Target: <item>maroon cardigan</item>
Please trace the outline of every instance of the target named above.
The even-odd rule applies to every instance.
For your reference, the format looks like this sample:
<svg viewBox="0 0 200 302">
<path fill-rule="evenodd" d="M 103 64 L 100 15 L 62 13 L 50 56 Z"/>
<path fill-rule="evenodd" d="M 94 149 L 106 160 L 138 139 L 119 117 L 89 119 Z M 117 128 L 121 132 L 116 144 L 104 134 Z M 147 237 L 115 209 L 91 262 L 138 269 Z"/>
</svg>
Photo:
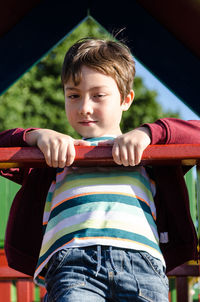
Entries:
<svg viewBox="0 0 200 302">
<path fill-rule="evenodd" d="M 1 175 L 23 185 L 17 193 L 11 208 L 7 226 L 5 245 L 5 249 L 9 266 L 26 274 L 33 275 L 35 270 L 39 254 L 42 238 L 42 222 L 44 206 L 48 190 L 57 170 L 53 168 L 15 168 L 0 171 Z M 156 183 L 157 191 L 155 201 L 157 212 L 157 222 L 158 232 L 168 232 L 169 236 L 169 242 L 160 244 L 167 266 L 167 271 L 189 260 L 198 259 L 197 248 L 198 242 L 196 232 L 190 214 L 188 194 L 184 179 L 184 172 L 181 165 L 171 166 L 153 166 L 153 172 Z M 169 144 L 200 143 L 200 121 L 186 121 L 166 118 L 159 120 L 154 123 L 144 125 L 150 129 L 152 137 L 152 144 Z M 12 129 L 0 133 L 0 147 L 27 146 L 25 139 L 25 133 L 31 129 Z"/>
</svg>

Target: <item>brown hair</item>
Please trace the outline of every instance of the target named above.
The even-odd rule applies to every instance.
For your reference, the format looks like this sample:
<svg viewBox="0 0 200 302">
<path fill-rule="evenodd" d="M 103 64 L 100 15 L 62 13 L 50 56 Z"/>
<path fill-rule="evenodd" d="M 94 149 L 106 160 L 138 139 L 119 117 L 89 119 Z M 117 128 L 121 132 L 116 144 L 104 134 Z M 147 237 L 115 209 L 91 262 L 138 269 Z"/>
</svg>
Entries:
<svg viewBox="0 0 200 302">
<path fill-rule="evenodd" d="M 78 41 L 70 47 L 65 56 L 62 68 L 61 78 L 63 86 L 71 77 L 75 85 L 79 84 L 81 80 L 81 67 L 85 65 L 107 75 L 112 77 L 116 82 L 122 98 L 122 100 L 126 97 L 132 88 L 135 74 L 135 63 L 129 48 L 121 42 L 109 40 L 105 40 L 94 38 L 85 38 Z"/>
</svg>

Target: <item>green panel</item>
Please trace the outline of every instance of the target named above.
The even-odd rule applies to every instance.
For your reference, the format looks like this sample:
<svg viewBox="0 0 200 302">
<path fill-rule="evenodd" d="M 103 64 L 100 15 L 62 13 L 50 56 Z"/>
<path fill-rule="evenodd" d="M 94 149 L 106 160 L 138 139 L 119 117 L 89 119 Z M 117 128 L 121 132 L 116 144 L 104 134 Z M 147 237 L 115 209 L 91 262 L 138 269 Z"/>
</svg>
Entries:
<svg viewBox="0 0 200 302">
<path fill-rule="evenodd" d="M 198 225 L 197 227 L 198 231 L 197 234 L 198 232 L 198 237 L 200 240 L 200 166 L 198 167 L 197 165 L 197 220 Z"/>
<path fill-rule="evenodd" d="M 17 302 L 17 294 L 16 283 L 15 280 L 12 284 L 11 289 L 11 302 Z"/>
<path fill-rule="evenodd" d="M 8 217 L 10 208 L 11 205 L 14 197 L 17 191 L 19 190 L 20 186 L 17 184 L 1 177 L 0 180 L 0 225 L 0 248 L 3 248 L 4 244 L 5 231 Z"/>
<path fill-rule="evenodd" d="M 34 298 L 35 296 L 34 301 L 35 302 L 40 302 L 40 290 L 39 286 L 35 286 L 34 291 Z"/>
<path fill-rule="evenodd" d="M 195 172 L 193 167 L 185 176 L 185 179 L 189 195 L 190 205 L 190 211 L 192 218 L 194 224 L 197 230 L 197 207 L 196 190 L 196 185 Z"/>
<path fill-rule="evenodd" d="M 171 296 L 171 302 L 176 302 L 177 300 L 176 285 L 176 279 L 174 278 L 169 278 L 169 288 Z"/>
</svg>

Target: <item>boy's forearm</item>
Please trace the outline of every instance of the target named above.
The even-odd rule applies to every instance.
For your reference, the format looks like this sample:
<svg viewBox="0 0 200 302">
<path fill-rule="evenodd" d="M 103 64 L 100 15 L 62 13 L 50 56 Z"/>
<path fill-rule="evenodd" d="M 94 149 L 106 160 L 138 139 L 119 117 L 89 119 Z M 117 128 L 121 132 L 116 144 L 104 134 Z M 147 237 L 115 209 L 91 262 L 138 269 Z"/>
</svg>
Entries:
<svg viewBox="0 0 200 302">
<path fill-rule="evenodd" d="M 14 129 L 6 130 L 2 132 L 0 132 L 0 147 L 27 147 L 28 145 L 25 138 L 26 137 L 26 133 L 33 130 L 33 128 L 25 129 L 20 128 L 16 128 Z M 13 181 L 19 184 L 23 184 L 24 177 L 26 177 L 26 174 L 24 174 L 24 169 L 14 168 L 15 169 L 11 168 L 12 169 L 0 170 L 0 175 Z"/>
<path fill-rule="evenodd" d="M 14 128 L 16 129 L 11 129 L 0 132 L 0 147 L 16 147 L 21 146 L 19 147 L 28 146 L 27 142 L 26 141 L 26 133 L 35 129 L 36 128 L 30 128 L 26 129 L 20 128 Z"/>
<path fill-rule="evenodd" d="M 34 129 L 36 130 L 26 132 L 25 136 L 25 140 L 28 145 L 31 146 L 37 146 L 37 142 L 39 134 L 40 129 L 39 131 L 39 129 Z"/>
<path fill-rule="evenodd" d="M 150 127 L 144 126 L 139 126 L 141 127 L 136 128 L 141 131 L 145 134 L 147 135 L 145 136 L 148 136 L 150 140 L 150 144 L 151 144 L 152 138 L 152 134 L 150 129 L 148 128 Z"/>
<path fill-rule="evenodd" d="M 189 144 L 200 143 L 200 121 L 196 120 L 192 121 L 185 121 L 180 119 L 170 118 L 163 118 L 165 119 L 160 119 L 158 120 L 154 123 L 145 124 L 142 126 L 146 127 L 150 130 L 151 134 L 151 144 Z"/>
</svg>

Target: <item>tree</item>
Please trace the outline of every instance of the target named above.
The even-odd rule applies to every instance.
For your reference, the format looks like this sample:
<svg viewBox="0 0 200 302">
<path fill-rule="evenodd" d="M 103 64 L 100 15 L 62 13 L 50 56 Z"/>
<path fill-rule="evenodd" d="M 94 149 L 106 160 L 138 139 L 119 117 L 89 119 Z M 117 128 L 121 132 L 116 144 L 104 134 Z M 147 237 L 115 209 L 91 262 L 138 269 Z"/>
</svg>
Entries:
<svg viewBox="0 0 200 302">
<path fill-rule="evenodd" d="M 169 111 L 163 111 L 162 107 L 156 100 L 157 96 L 157 92 L 154 90 L 149 90 L 144 86 L 142 78 L 136 76 L 134 83 L 135 98 L 131 107 L 128 111 L 124 112 L 123 117 L 121 125 L 122 132 L 126 132 L 131 130 L 135 128 L 144 123 L 149 123 L 154 121 L 159 118 L 170 117 L 174 117 L 178 118 L 179 117 L 178 113 Z"/>
<path fill-rule="evenodd" d="M 87 36 L 104 37 L 110 35 L 91 17 L 89 17 L 80 25 L 44 58 L 39 63 L 33 67 L 5 93 L 0 98 L 0 131 L 7 129 L 18 127 L 26 128 L 31 127 L 49 128 L 64 133 L 66 133 L 74 137 L 79 137 L 68 123 L 65 116 L 64 105 L 64 94 L 61 86 L 60 73 L 62 64 L 66 51 L 73 43 L 79 39 Z M 176 114 L 168 113 L 164 113 L 161 107 L 156 101 L 157 93 L 144 87 L 142 79 L 137 77 L 135 80 L 134 89 L 136 93 L 135 103 L 128 112 L 125 113 L 122 123 L 122 130 L 125 132 L 145 122 L 152 122 L 161 117 L 166 116 L 177 116 Z"/>
</svg>

